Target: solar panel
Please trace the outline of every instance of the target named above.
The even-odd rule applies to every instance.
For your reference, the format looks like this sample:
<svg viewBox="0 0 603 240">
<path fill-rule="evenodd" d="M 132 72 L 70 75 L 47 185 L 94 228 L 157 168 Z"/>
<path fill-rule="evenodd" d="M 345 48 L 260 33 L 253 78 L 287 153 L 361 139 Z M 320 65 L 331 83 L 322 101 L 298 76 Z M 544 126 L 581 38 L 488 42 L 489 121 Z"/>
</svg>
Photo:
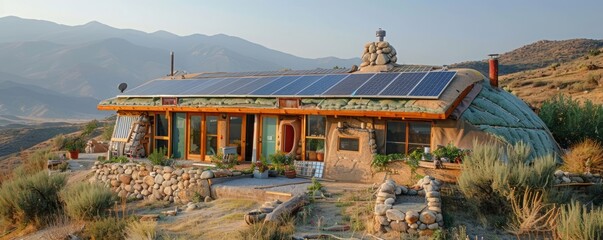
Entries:
<svg viewBox="0 0 603 240">
<path fill-rule="evenodd" d="M 383 91 L 378 94 L 380 96 L 406 96 L 414 87 L 426 74 L 425 72 L 415 73 L 409 73 L 406 72 L 402 73 L 388 85 Z"/>
<path fill-rule="evenodd" d="M 350 75 L 326 75 L 311 85 L 302 90 L 295 95 L 320 95 L 335 85 L 344 78 Z"/>
<path fill-rule="evenodd" d="M 376 74 L 350 74 L 349 76 L 342 80 L 323 94 L 324 95 L 351 95 L 368 80 Z"/>
<path fill-rule="evenodd" d="M 269 95 L 285 86 L 289 84 L 300 77 L 301 76 L 284 76 L 278 78 L 271 82 L 257 89 L 250 94 L 252 95 Z"/>
<path fill-rule="evenodd" d="M 438 98 L 440 95 L 449 84 L 456 74 L 456 72 L 448 71 L 443 71 L 441 72 L 429 72 L 421 82 L 408 94 L 409 96 Z"/>
<path fill-rule="evenodd" d="M 259 97 L 288 97 L 293 96 L 306 97 L 351 97 L 374 98 L 388 98 L 435 99 L 439 97 L 456 75 L 456 71 L 434 71 L 430 72 L 404 72 L 341 74 L 317 74 L 298 76 L 272 76 L 235 78 L 231 77 L 223 78 L 182 79 L 174 80 L 153 80 L 127 91 L 119 96 L 159 96 L 234 97 L 246 96 Z"/>
<path fill-rule="evenodd" d="M 359 88 L 352 95 L 359 96 L 365 96 L 376 95 L 387 87 L 400 73 L 381 73 L 376 75 L 367 81 Z"/>
<path fill-rule="evenodd" d="M 307 76 L 302 76 L 292 81 L 292 82 L 285 86 L 283 86 L 279 89 L 271 94 L 271 95 L 278 96 L 282 96 L 293 95 L 299 92 L 300 90 L 305 88 L 311 85 L 320 79 L 324 77 L 323 75 L 309 75 Z"/>
<path fill-rule="evenodd" d="M 278 76 L 301 75 L 308 75 L 331 74 L 339 74 L 346 73 L 350 70 L 344 68 L 336 69 L 322 69 L 319 68 L 311 70 L 297 70 L 275 71 L 271 71 L 249 72 L 218 72 L 202 73 L 195 76 L 196 79 L 203 78 L 215 78 L 238 77 L 248 77 L 257 76 L 255 77 L 264 76 Z"/>
</svg>

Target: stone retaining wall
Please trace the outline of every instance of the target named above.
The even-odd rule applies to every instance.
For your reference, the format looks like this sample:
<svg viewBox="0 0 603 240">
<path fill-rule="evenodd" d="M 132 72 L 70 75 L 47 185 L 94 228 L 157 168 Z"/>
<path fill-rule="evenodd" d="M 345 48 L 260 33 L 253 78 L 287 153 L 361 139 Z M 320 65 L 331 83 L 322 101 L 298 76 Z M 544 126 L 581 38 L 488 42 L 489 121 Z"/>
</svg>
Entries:
<svg viewBox="0 0 603 240">
<path fill-rule="evenodd" d="M 226 170 L 205 170 L 193 167 L 185 168 L 175 168 L 167 166 L 155 166 L 130 163 L 123 164 L 113 163 L 103 164 L 97 161 L 92 168 L 94 175 L 90 180 L 92 182 L 100 182 L 113 189 L 120 197 L 142 199 L 162 200 L 174 202 L 187 203 L 191 201 L 194 196 L 198 194 L 202 197 L 212 197 L 211 184 L 211 179 L 214 178 L 242 175 L 240 172 L 233 172 Z"/>
<path fill-rule="evenodd" d="M 375 231 L 387 232 L 394 231 L 402 233 L 415 234 L 422 236 L 430 236 L 438 229 L 442 228 L 444 224 L 441 206 L 440 190 L 441 182 L 429 176 L 425 176 L 423 179 L 419 180 L 417 184 L 412 187 L 399 186 L 392 180 L 387 180 L 382 184 L 377 192 L 375 210 L 374 208 Z M 396 202 L 397 196 L 401 197 L 404 195 L 415 196 L 420 197 L 424 196 L 425 200 L 424 205 L 419 210 L 415 208 L 411 209 L 405 209 L 404 203 Z"/>
<path fill-rule="evenodd" d="M 555 184 L 579 183 L 601 183 L 603 182 L 602 178 L 600 174 L 596 174 L 586 173 L 581 174 L 575 173 L 565 172 L 561 170 L 557 170 L 554 174 L 555 178 Z"/>
</svg>

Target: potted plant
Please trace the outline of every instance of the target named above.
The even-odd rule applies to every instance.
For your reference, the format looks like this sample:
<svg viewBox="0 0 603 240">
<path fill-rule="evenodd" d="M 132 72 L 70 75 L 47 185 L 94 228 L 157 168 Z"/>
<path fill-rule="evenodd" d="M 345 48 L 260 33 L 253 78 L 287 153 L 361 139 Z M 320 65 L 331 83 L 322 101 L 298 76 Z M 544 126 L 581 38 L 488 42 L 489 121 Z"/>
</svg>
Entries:
<svg viewBox="0 0 603 240">
<path fill-rule="evenodd" d="M 79 152 L 83 150 L 85 146 L 85 142 L 82 139 L 78 138 L 69 138 L 71 139 L 67 139 L 65 143 L 65 149 L 69 152 L 70 158 L 71 159 L 78 159 L 79 155 Z"/>
<path fill-rule="evenodd" d="M 320 145 L 317 147 L 316 154 L 316 159 L 319 161 L 323 161 L 324 159 L 324 147 Z"/>
<path fill-rule="evenodd" d="M 284 175 L 288 178 L 294 178 L 296 177 L 296 173 L 295 166 L 292 164 L 288 165 L 287 166 L 287 167 L 284 173 Z"/>
<path fill-rule="evenodd" d="M 260 160 L 255 162 L 254 177 L 255 178 L 265 179 L 268 178 L 268 166 L 265 159 L 262 157 Z"/>
</svg>

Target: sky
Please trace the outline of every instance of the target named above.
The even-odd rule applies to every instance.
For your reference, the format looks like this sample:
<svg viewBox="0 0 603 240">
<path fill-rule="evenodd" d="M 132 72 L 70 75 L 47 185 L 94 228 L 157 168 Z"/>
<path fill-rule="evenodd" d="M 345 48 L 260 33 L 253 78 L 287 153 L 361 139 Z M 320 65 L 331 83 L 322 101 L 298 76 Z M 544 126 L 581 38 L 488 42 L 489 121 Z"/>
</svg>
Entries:
<svg viewBox="0 0 603 240">
<path fill-rule="evenodd" d="M 388 31 L 385 40 L 390 42 L 398 51 L 398 64 L 447 64 L 465 61 L 486 59 L 489 53 L 503 53 L 539 40 L 560 40 L 576 38 L 603 39 L 603 12 L 603 0 L 562 1 L 558 0 L 515 0 L 495 1 L 473 0 L 440 1 L 428 0 L 408 1 L 404 0 L 376 1 L 342 0 L 223 0 L 217 1 L 191 0 L 169 1 L 147 0 L 99 0 L 93 1 L 71 0 L 0 0 L 0 16 L 17 16 L 23 18 L 46 20 L 67 25 L 81 25 L 91 21 L 96 21 L 118 28 L 133 29 L 149 32 L 163 30 L 184 36 L 198 33 L 207 35 L 224 34 L 240 37 L 273 49 L 303 57 L 314 58 L 332 56 L 343 58 L 360 57 L 364 43 L 375 40 L 375 32 L 379 27 Z"/>
</svg>

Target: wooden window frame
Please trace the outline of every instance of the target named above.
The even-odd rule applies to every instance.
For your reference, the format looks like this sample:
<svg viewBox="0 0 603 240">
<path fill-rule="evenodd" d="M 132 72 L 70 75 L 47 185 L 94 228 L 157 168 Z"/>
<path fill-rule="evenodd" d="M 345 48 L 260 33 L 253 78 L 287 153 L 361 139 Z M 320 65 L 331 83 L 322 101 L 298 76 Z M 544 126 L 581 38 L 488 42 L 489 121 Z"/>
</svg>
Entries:
<svg viewBox="0 0 603 240">
<path fill-rule="evenodd" d="M 433 132 L 433 128 L 434 124 L 433 121 L 419 121 L 399 120 L 387 120 L 385 123 L 385 152 L 387 155 L 387 144 L 391 142 L 392 143 L 400 144 L 403 143 L 404 145 L 405 153 L 403 154 L 408 154 L 409 152 L 410 123 L 430 123 L 430 133 L 429 142 L 428 144 L 430 148 L 432 148 L 433 136 L 432 137 Z M 388 141 L 388 123 L 390 123 L 391 122 L 397 122 L 404 123 L 405 127 L 405 142 L 398 142 Z M 418 144 L 416 143 L 411 143 L 414 144 Z"/>
</svg>

